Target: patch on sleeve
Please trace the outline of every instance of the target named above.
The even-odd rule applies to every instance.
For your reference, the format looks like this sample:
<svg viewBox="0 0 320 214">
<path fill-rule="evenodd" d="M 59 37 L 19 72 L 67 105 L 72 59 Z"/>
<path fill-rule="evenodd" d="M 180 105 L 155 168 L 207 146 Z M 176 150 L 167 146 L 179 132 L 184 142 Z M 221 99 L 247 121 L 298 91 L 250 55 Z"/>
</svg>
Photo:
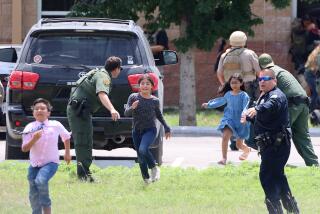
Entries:
<svg viewBox="0 0 320 214">
<path fill-rule="evenodd" d="M 277 96 L 279 95 L 274 94 L 270 96 L 270 99 L 273 99 L 274 97 L 274 99 L 279 97 Z"/>
<path fill-rule="evenodd" d="M 106 79 L 102 82 L 106 85 L 110 85 L 110 80 L 108 79 Z"/>
</svg>

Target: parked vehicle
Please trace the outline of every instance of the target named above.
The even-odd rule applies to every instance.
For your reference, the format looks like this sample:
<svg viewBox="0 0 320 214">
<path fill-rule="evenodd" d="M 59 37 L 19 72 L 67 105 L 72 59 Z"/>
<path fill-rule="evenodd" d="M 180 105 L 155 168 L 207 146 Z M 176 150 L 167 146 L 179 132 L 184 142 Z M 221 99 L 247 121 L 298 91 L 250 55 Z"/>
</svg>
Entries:
<svg viewBox="0 0 320 214">
<path fill-rule="evenodd" d="M 7 84 L 9 75 L 13 69 L 16 64 L 21 47 L 21 45 L 17 44 L 0 44 L 0 79 L 5 91 Z M 6 132 L 5 123 L 4 109 L 1 105 L 0 110 L 0 132 Z M 3 95 L 4 97 L 1 99 L 5 100 L 5 95 L 4 93 Z"/>
<path fill-rule="evenodd" d="M 158 86 L 154 93 L 160 100 L 162 110 L 163 104 L 163 89 L 162 76 L 157 67 L 148 42 L 143 33 L 142 29 L 131 20 L 102 19 L 94 18 L 58 18 L 54 19 L 42 19 L 31 28 L 25 39 L 19 60 L 9 79 L 9 86 L 7 90 L 7 112 L 6 116 L 7 126 L 6 138 L 7 142 L 5 159 L 19 159 L 28 157 L 21 151 L 21 135 L 16 133 L 23 130 L 26 124 L 33 120 L 30 107 L 35 99 L 41 97 L 49 100 L 53 106 L 51 114 L 51 119 L 60 121 L 65 127 L 69 127 L 66 115 L 66 110 L 71 88 L 75 86 L 75 82 L 88 71 L 96 67 L 102 67 L 108 57 L 114 55 L 120 57 L 123 62 L 123 70 L 118 78 L 113 80 L 110 96 L 111 101 L 122 117 L 116 122 L 112 121 L 109 112 L 103 109 L 93 115 L 94 136 L 93 149 L 111 150 L 116 148 L 125 147 L 133 148 L 131 135 L 132 127 L 132 118 L 124 117 L 124 109 L 129 95 L 138 90 L 138 78 L 145 73 L 150 73 L 158 79 Z M 157 128 L 158 132 L 156 141 L 153 145 L 152 151 L 160 165 L 162 161 L 162 149 L 163 129 L 159 122 Z M 173 64 L 177 63 L 177 54 L 173 51 L 162 51 L 160 60 L 156 60 L 157 65 Z"/>
</svg>

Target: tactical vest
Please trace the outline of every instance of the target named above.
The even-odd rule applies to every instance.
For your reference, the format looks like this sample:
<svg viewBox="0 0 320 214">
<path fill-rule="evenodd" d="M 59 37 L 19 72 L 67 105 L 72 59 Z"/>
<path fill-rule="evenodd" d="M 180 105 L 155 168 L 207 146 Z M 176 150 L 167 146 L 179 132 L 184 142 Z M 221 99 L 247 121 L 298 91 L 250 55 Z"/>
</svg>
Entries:
<svg viewBox="0 0 320 214">
<path fill-rule="evenodd" d="M 223 72 L 225 81 L 227 82 L 231 76 L 235 73 L 240 73 L 243 75 L 242 63 L 240 57 L 241 53 L 246 49 L 244 48 L 236 48 L 234 49 L 233 49 L 226 54 L 223 60 L 223 65 L 222 63 L 223 68 Z"/>
</svg>

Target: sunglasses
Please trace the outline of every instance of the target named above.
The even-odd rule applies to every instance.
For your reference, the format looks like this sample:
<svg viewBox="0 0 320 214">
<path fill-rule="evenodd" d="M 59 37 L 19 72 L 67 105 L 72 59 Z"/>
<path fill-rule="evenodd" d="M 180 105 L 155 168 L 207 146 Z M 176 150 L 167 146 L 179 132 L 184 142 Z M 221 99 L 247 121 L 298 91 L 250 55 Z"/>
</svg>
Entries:
<svg viewBox="0 0 320 214">
<path fill-rule="evenodd" d="M 262 81 L 268 81 L 274 79 L 273 77 L 267 76 L 262 76 L 258 78 L 259 82 Z"/>
</svg>

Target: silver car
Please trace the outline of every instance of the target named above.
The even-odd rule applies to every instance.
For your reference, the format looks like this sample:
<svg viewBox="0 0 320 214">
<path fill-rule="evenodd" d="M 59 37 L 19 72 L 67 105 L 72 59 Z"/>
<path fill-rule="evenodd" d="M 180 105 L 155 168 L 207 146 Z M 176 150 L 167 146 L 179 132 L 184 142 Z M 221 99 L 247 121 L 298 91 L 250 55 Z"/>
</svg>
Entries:
<svg viewBox="0 0 320 214">
<path fill-rule="evenodd" d="M 2 112 L 4 112 L 2 106 L 2 104 L 5 98 L 5 95 L 4 91 L 7 85 L 8 79 L 9 76 L 11 72 L 16 64 L 20 52 L 21 46 L 21 44 L 0 44 L 0 82 L 1 80 L 0 89 L 0 132 L 5 132 L 5 118 Z"/>
</svg>

